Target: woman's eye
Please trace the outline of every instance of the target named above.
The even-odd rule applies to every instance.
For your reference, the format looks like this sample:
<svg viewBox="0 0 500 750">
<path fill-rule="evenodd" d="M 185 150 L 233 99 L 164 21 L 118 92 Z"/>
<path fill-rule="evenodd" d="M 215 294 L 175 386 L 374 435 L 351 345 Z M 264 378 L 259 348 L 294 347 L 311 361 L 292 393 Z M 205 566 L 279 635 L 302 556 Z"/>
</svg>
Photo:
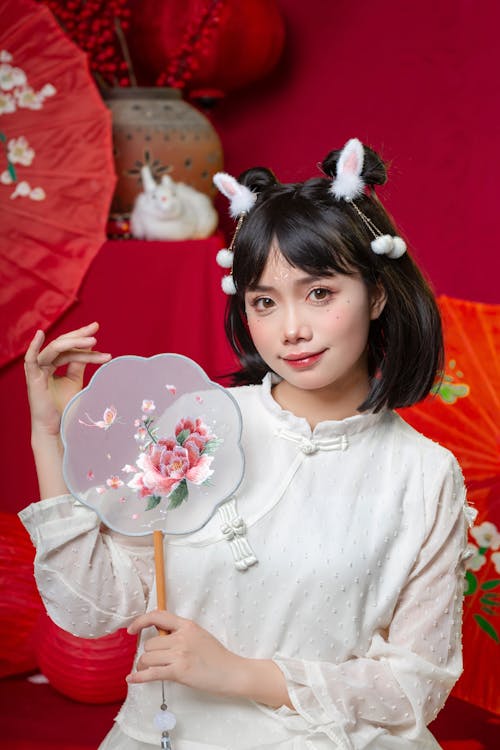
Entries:
<svg viewBox="0 0 500 750">
<path fill-rule="evenodd" d="M 266 297 L 261 297 L 253 300 L 252 305 L 255 309 L 260 310 L 267 310 L 271 308 L 274 304 L 273 299 Z"/>
<path fill-rule="evenodd" d="M 333 293 L 329 289 L 323 288 L 315 288 L 310 292 L 309 296 L 312 301 L 319 302 L 329 300 Z"/>
</svg>

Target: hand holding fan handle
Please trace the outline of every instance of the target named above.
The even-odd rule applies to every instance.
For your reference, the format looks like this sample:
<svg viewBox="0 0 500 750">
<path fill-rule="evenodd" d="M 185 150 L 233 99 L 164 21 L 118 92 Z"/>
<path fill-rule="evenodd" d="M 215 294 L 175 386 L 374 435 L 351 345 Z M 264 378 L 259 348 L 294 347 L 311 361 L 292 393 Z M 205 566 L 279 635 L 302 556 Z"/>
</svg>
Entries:
<svg viewBox="0 0 500 750">
<path fill-rule="evenodd" d="M 166 594 L 165 571 L 164 556 L 163 533 L 161 530 L 155 530 L 153 533 L 155 566 L 156 582 L 157 602 L 159 610 L 166 610 Z M 159 635 L 168 635 L 167 631 L 158 628 Z"/>
<path fill-rule="evenodd" d="M 157 602 L 159 610 L 166 610 L 166 590 L 165 575 L 163 533 L 161 530 L 155 530 L 153 534 L 156 582 Z M 165 696 L 164 682 L 162 679 L 162 699 L 160 717 L 160 725 L 163 729 L 161 739 L 161 750 L 172 750 L 169 732 L 165 727 L 173 728 L 175 725 L 175 716 L 168 711 Z M 168 634 L 168 631 L 158 628 L 158 633 L 163 636 Z"/>
</svg>

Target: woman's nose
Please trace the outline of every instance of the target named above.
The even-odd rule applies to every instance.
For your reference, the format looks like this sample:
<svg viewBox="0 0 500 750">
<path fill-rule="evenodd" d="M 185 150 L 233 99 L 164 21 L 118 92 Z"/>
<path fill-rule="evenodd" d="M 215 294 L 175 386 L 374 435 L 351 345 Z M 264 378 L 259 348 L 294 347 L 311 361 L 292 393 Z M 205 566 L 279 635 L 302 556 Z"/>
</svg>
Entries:
<svg viewBox="0 0 500 750">
<path fill-rule="evenodd" d="M 294 307 L 293 307 L 286 310 L 283 323 L 282 337 L 283 343 L 294 343 L 306 340 L 310 340 L 312 336 L 312 330 L 309 324 Z"/>
</svg>

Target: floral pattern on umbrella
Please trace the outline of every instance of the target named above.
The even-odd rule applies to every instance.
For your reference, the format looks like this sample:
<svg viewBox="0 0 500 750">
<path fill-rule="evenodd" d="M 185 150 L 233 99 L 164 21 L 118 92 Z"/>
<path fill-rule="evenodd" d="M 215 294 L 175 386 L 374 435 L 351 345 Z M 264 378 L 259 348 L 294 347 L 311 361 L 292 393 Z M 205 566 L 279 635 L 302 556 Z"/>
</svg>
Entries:
<svg viewBox="0 0 500 750">
<path fill-rule="evenodd" d="M 74 301 L 86 271 L 106 238 L 105 231 L 115 180 L 110 114 L 90 74 L 85 54 L 72 43 L 45 5 L 31 0 L 3 0 L 0 4 L 0 211 L 2 215 L 2 231 L 0 237 L 0 284 L 3 292 L 0 313 L 3 324 L 0 333 L 0 365 L 6 364 L 24 352 L 37 328 L 48 329 Z"/>
<path fill-rule="evenodd" d="M 450 449 L 461 464 L 467 488 L 469 503 L 478 510 L 477 519 L 469 531 L 469 556 L 466 562 L 466 575 L 463 629 L 464 673 L 454 689 L 454 695 L 500 715 L 500 671 L 491 668 L 500 658 L 500 465 L 500 306 L 473 302 L 442 296 L 438 299 L 443 321 L 446 362 L 445 370 L 430 397 L 409 409 L 401 409 L 402 416 L 419 431 Z"/>
<path fill-rule="evenodd" d="M 46 83 L 38 92 L 29 86 L 28 77 L 22 68 L 15 67 L 13 57 L 8 50 L 0 50 L 0 115 L 13 113 L 22 108 L 34 110 L 41 109 L 46 98 L 54 96 L 57 92 L 55 87 L 50 83 Z M 0 175 L 0 185 L 7 186 L 15 185 L 15 189 L 10 194 L 10 198 L 27 197 L 33 200 L 44 200 L 47 196 L 42 186 L 33 187 L 25 180 L 20 180 L 19 175 L 20 167 L 30 167 L 35 157 L 35 151 L 30 146 L 25 136 L 21 135 L 8 139 L 6 133 L 0 129 L 0 142 L 4 148 L 7 168 Z"/>
</svg>

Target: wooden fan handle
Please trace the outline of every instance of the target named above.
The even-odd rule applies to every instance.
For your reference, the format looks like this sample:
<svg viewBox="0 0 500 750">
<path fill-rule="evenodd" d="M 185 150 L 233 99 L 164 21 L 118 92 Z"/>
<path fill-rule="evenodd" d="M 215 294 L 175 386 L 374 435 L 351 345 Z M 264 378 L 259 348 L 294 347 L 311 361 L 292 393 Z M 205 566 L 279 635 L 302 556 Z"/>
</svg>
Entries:
<svg viewBox="0 0 500 750">
<path fill-rule="evenodd" d="M 164 555 L 163 532 L 159 530 L 155 530 L 153 533 L 155 566 L 156 582 L 157 602 L 159 610 L 166 610 L 167 606 L 166 599 L 166 589 L 165 572 Z M 167 635 L 169 632 L 158 628 L 159 635 Z"/>
</svg>

